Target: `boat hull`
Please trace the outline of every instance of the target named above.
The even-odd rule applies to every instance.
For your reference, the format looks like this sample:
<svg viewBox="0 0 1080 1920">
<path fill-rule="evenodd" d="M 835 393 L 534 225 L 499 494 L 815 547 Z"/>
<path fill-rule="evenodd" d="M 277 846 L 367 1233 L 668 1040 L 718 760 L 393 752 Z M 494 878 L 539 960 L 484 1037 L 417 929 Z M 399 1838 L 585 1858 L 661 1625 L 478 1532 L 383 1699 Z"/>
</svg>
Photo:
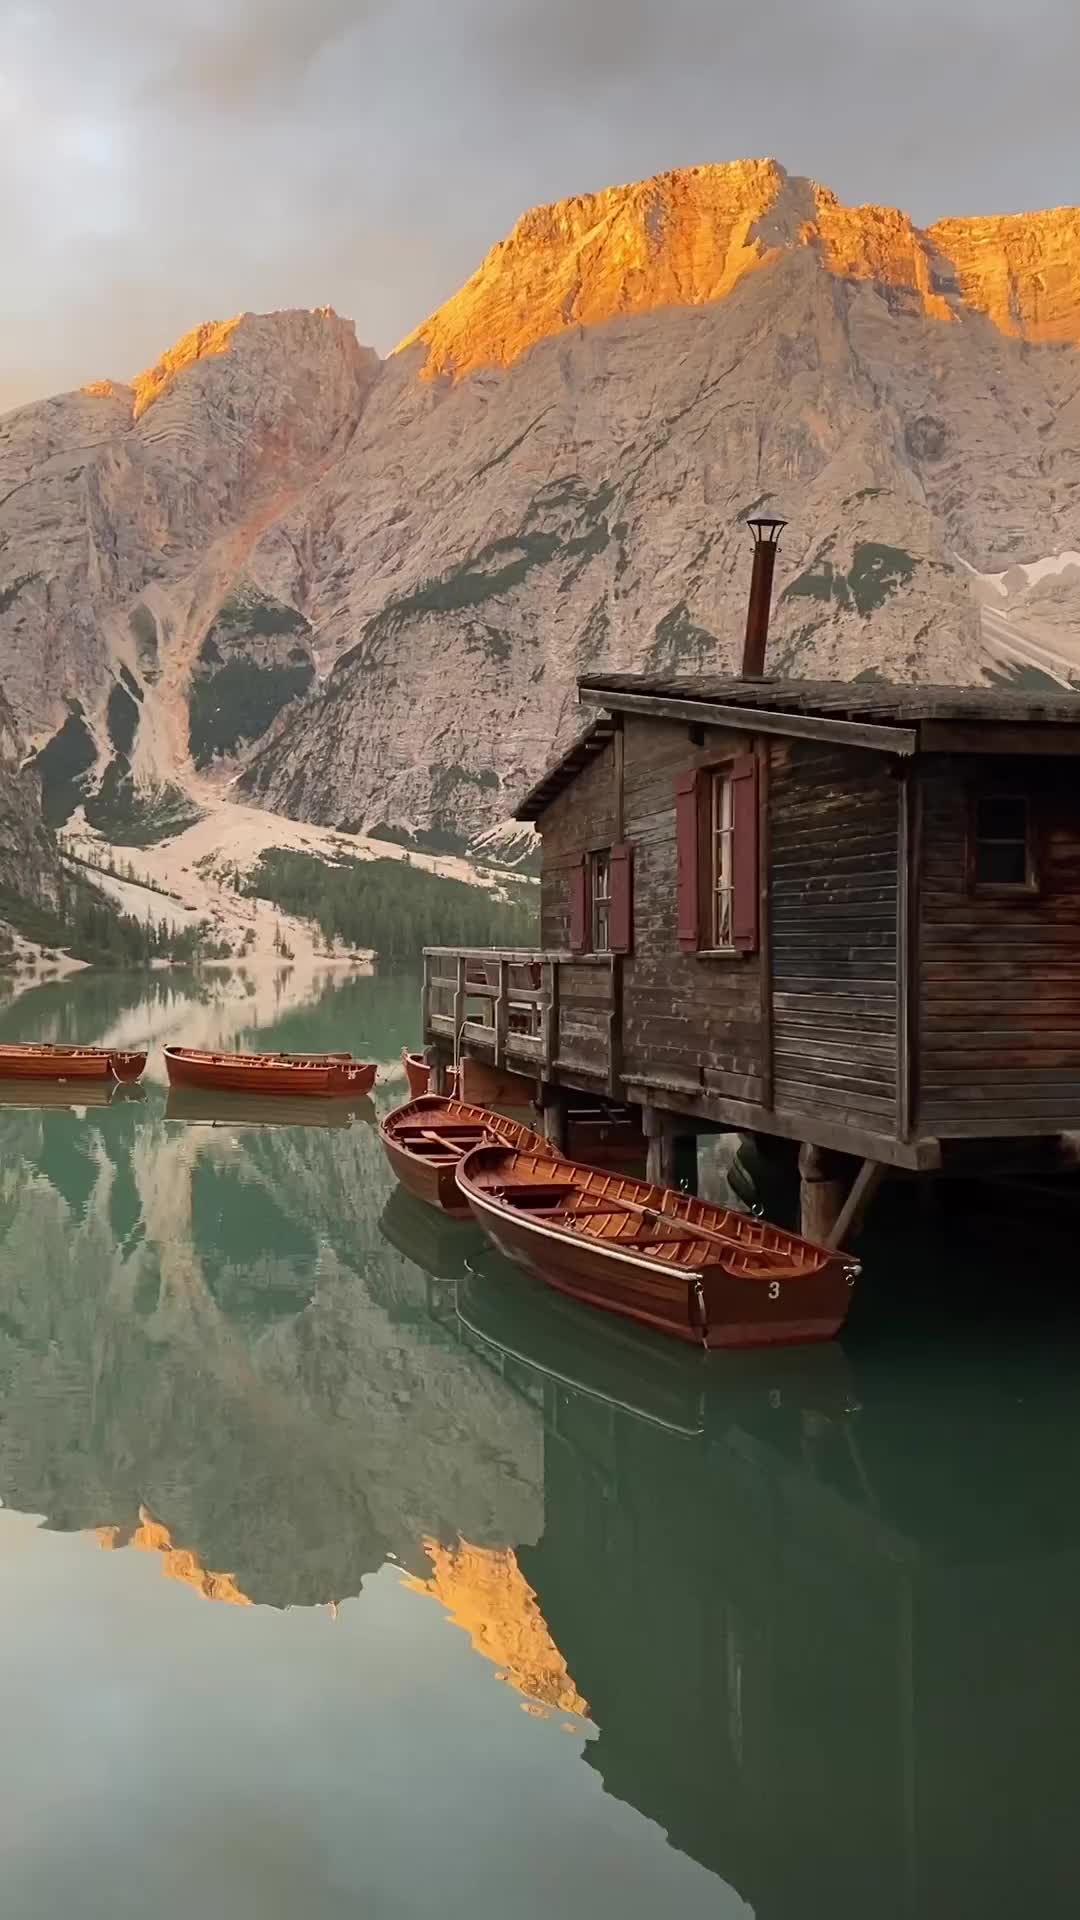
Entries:
<svg viewBox="0 0 1080 1920">
<path fill-rule="evenodd" d="M 369 1093 L 376 1082 L 376 1066 L 334 1056 L 288 1059 L 271 1056 L 212 1054 L 166 1048 L 164 1053 L 170 1086 L 204 1091 L 255 1094 L 278 1097 L 355 1098 Z"/>
<path fill-rule="evenodd" d="M 411 1099 L 416 1099 L 426 1094 L 430 1089 L 431 1069 L 429 1063 L 420 1055 L 412 1054 L 406 1051 L 402 1055 L 402 1063 L 404 1067 Z"/>
<path fill-rule="evenodd" d="M 424 1095 L 385 1116 L 380 1125 L 380 1137 L 390 1166 L 401 1185 L 424 1203 L 453 1218 L 469 1218 L 471 1207 L 456 1183 L 457 1167 L 468 1150 L 491 1139 L 528 1151 L 544 1151 L 544 1142 L 531 1130 L 509 1119 L 448 1097 Z"/>
<path fill-rule="evenodd" d="M 146 1064 L 146 1053 L 104 1048 L 71 1048 L 13 1044 L 0 1047 L 0 1080 L 40 1080 L 69 1082 L 132 1083 L 140 1078 Z"/>
<path fill-rule="evenodd" d="M 458 1170 L 458 1183 L 477 1221 L 498 1250 L 548 1286 L 606 1312 L 615 1313 L 683 1341 L 714 1350 L 826 1341 L 835 1337 L 846 1319 L 857 1269 L 845 1256 L 647 1183 L 605 1176 L 575 1163 L 514 1154 L 493 1146 L 472 1151 Z"/>
<path fill-rule="evenodd" d="M 525 1269 L 534 1278 L 570 1297 L 700 1347 L 704 1343 L 700 1329 L 690 1320 L 690 1296 L 685 1275 L 660 1276 L 642 1267 L 634 1268 L 628 1262 L 616 1267 L 612 1256 L 591 1255 L 589 1250 L 555 1236 L 540 1238 L 534 1223 L 520 1222 L 473 1195 L 471 1212 L 498 1251 Z"/>
<path fill-rule="evenodd" d="M 434 1164 L 424 1162 L 383 1133 L 383 1144 L 388 1162 L 400 1185 L 419 1200 L 453 1218 L 469 1219 L 471 1210 L 456 1186 L 456 1161 Z"/>
<path fill-rule="evenodd" d="M 146 1052 L 113 1052 L 111 1059 L 113 1072 L 117 1080 L 124 1084 L 132 1084 L 138 1081 L 145 1070 L 147 1059 Z"/>
</svg>

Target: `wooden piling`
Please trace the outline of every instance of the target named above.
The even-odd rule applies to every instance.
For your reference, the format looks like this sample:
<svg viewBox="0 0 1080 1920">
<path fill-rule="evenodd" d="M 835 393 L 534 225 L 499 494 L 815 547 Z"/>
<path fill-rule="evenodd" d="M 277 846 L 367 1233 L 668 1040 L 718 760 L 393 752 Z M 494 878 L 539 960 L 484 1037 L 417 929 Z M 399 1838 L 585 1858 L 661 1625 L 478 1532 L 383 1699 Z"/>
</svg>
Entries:
<svg viewBox="0 0 1080 1920">
<path fill-rule="evenodd" d="M 801 1231 L 804 1237 L 820 1244 L 827 1244 L 844 1206 L 847 1184 L 840 1170 L 841 1164 L 837 1156 L 807 1141 L 801 1147 L 799 1157 Z"/>
</svg>

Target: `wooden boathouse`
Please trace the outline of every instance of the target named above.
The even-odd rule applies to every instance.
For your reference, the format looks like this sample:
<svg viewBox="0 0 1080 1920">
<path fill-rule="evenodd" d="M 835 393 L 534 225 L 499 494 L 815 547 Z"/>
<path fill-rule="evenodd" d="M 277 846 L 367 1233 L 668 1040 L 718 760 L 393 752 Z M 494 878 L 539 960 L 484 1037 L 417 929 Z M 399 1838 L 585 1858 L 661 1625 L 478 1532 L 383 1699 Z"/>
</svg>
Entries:
<svg viewBox="0 0 1080 1920">
<path fill-rule="evenodd" d="M 821 1231 L 834 1222 L 854 1168 L 838 1154 L 863 1163 L 852 1208 L 870 1191 L 878 1168 L 938 1169 L 959 1143 L 1049 1137 L 1080 1128 L 1080 695 L 747 678 L 687 680 L 593 675 L 578 682 L 589 724 L 519 805 L 517 819 L 534 823 L 542 839 L 541 948 L 535 952 L 426 951 L 423 1031 L 437 1068 L 456 1054 L 526 1081 L 556 1139 L 576 1101 L 604 1099 L 640 1112 L 651 1177 L 671 1181 L 677 1139 L 719 1129 L 779 1136 L 803 1143 L 804 1223 Z"/>
</svg>

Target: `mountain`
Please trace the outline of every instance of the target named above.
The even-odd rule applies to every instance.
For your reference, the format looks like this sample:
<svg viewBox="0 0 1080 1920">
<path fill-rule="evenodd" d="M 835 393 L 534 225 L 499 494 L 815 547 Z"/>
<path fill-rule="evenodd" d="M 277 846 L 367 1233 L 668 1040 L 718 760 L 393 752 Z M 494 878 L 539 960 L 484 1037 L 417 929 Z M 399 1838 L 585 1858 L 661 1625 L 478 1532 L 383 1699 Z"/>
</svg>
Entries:
<svg viewBox="0 0 1080 1920">
<path fill-rule="evenodd" d="M 58 850 L 41 817 L 37 782 L 25 766 L 25 748 L 16 728 L 14 716 L 6 699 L 0 693 L 0 919 L 4 918 L 6 902 L 17 899 L 34 907 L 55 909 L 60 901 L 61 880 Z"/>
<path fill-rule="evenodd" d="M 197 330 L 128 387 L 107 380 L 0 419 L 0 649 L 6 692 L 21 731 L 37 746 L 47 816 L 59 823 L 79 801 L 104 793 L 114 812 L 128 789 L 163 789 L 232 733 L 228 716 L 207 720 L 216 673 L 235 680 L 250 659 L 258 700 L 267 701 L 266 671 L 277 672 L 288 692 L 313 677 L 307 622 L 295 607 L 278 608 L 245 584 L 245 562 L 267 525 L 313 485 L 353 432 L 380 362 L 358 345 L 353 328 L 327 312 L 245 317 Z"/>
<path fill-rule="evenodd" d="M 922 231 L 895 209 L 845 207 L 825 188 L 761 160 L 691 169 L 531 212 L 492 252 L 469 283 L 383 363 L 331 312 L 253 317 L 200 329 L 128 388 L 105 383 L 0 421 L 0 659 L 17 721 L 36 748 L 52 818 L 78 807 L 109 832 L 163 790 L 175 809 L 227 776 L 250 801 L 297 818 L 459 849 L 494 827 L 575 721 L 574 677 L 584 669 L 724 670 L 738 661 L 750 563 L 741 521 L 759 504 L 787 511 L 770 656 L 773 671 L 957 682 L 1080 678 L 1080 555 L 1075 528 L 1080 470 L 1080 210 L 942 222 Z"/>
</svg>

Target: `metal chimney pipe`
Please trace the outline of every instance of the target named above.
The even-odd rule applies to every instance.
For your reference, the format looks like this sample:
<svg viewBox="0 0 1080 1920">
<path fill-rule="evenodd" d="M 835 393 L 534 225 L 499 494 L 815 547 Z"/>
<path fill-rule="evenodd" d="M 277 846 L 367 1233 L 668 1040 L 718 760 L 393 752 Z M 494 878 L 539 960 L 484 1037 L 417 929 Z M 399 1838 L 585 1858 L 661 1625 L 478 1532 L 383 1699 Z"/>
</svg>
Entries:
<svg viewBox="0 0 1080 1920">
<path fill-rule="evenodd" d="M 753 568 L 741 673 L 742 678 L 758 678 L 763 677 L 769 629 L 775 561 L 780 537 L 787 523 L 780 517 L 760 517 L 747 521 L 754 541 Z"/>
</svg>

